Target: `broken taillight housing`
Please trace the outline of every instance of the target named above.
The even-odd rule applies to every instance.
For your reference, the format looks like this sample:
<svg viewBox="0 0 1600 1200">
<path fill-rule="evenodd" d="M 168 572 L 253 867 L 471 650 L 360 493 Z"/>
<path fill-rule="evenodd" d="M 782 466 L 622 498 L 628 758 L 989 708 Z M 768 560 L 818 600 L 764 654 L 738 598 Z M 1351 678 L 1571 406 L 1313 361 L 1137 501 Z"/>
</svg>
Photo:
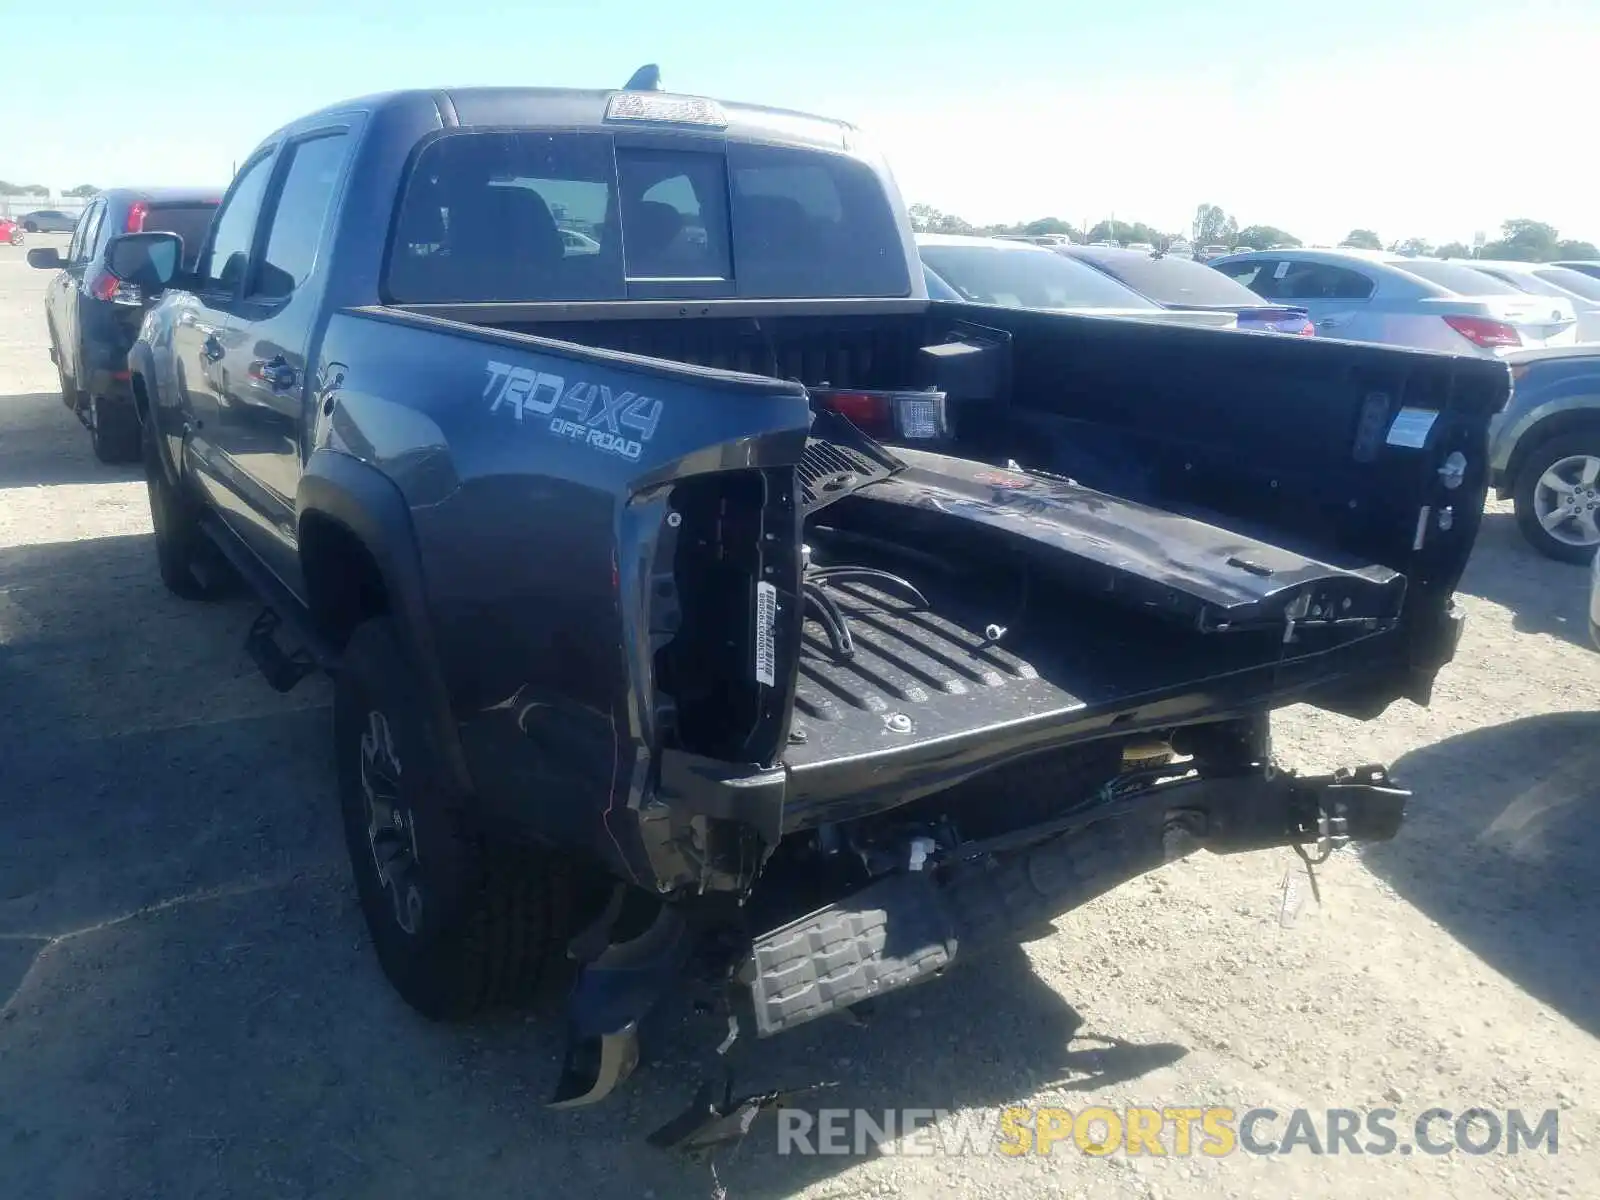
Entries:
<svg viewBox="0 0 1600 1200">
<path fill-rule="evenodd" d="M 130 306 L 140 306 L 143 302 L 142 292 L 138 285 L 119 280 L 108 272 L 103 272 L 96 277 L 91 287 L 91 293 L 95 299 Z"/>
<path fill-rule="evenodd" d="M 867 435 L 878 440 L 905 442 L 933 442 L 943 440 L 948 432 L 944 392 L 939 391 L 839 389 L 824 387 L 808 390 L 818 405 L 845 418 Z"/>
</svg>

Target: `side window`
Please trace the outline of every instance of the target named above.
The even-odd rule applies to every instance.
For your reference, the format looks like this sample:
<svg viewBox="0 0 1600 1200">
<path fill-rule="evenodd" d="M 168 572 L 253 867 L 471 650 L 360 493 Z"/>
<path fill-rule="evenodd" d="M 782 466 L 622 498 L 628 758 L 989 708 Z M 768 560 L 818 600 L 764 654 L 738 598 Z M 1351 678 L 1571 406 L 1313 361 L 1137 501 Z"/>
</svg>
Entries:
<svg viewBox="0 0 1600 1200">
<path fill-rule="evenodd" d="M 1238 262 L 1214 265 L 1213 269 L 1231 278 L 1265 298 L 1269 294 L 1268 285 L 1278 264 L 1277 260 L 1248 260 Z"/>
<path fill-rule="evenodd" d="M 75 228 L 72 242 L 69 247 L 68 261 L 77 265 L 90 261 L 105 206 L 104 201 L 94 201 L 84 212 Z"/>
<path fill-rule="evenodd" d="M 65 256 L 66 262 L 71 263 L 79 261 L 79 256 L 90 215 L 90 209 L 85 209 L 75 227 Z"/>
<path fill-rule="evenodd" d="M 348 145 L 348 134 L 340 133 L 312 138 L 296 144 L 276 202 L 261 269 L 249 295 L 263 299 L 284 299 L 309 278 L 313 268 Z"/>
<path fill-rule="evenodd" d="M 201 290 L 232 291 L 239 285 L 248 264 L 257 218 L 271 172 L 272 156 L 268 155 L 247 166 L 232 192 L 225 200 L 212 226 L 211 244 L 201 262 Z"/>
<path fill-rule="evenodd" d="M 95 205 L 100 211 L 95 218 L 94 224 L 86 238 L 86 260 L 92 263 L 99 258 L 106 244 L 116 231 L 114 223 L 107 219 L 110 214 L 110 205 L 102 200 Z"/>
<path fill-rule="evenodd" d="M 1294 263 L 1283 277 L 1277 280 L 1273 298 L 1284 300 L 1366 300 L 1375 288 L 1373 282 L 1358 271 L 1322 263 Z"/>
</svg>

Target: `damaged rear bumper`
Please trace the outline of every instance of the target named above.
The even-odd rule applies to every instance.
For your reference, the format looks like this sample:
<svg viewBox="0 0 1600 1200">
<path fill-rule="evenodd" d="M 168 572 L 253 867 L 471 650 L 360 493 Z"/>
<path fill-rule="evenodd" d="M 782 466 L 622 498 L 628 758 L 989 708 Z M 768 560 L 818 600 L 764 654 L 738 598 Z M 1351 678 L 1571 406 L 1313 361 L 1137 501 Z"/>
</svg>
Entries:
<svg viewBox="0 0 1600 1200">
<path fill-rule="evenodd" d="M 961 954 L 977 954 L 1070 911 L 1152 869 L 1203 848 L 1220 854 L 1306 843 L 1389 840 L 1399 831 L 1409 793 L 1392 785 L 1382 767 L 1365 767 L 1320 778 L 1264 773 L 1243 777 L 1183 780 L 1116 802 L 1051 834 L 1037 828 L 957 849 L 943 868 L 889 875 L 848 898 L 757 938 L 740 976 L 750 989 L 756 1030 L 763 1038 L 942 974 Z"/>
<path fill-rule="evenodd" d="M 1043 824 L 949 847 L 911 868 L 887 875 L 838 901 L 754 938 L 733 976 L 736 995 L 747 996 L 755 1034 L 767 1037 L 944 974 L 959 955 L 976 955 L 1024 934 L 1157 867 L 1201 849 L 1227 853 L 1292 845 L 1388 840 L 1397 834 L 1410 793 L 1393 785 L 1383 767 L 1370 766 L 1305 778 L 1264 767 L 1224 777 L 1184 777 L 1097 802 Z M 594 1103 L 620 1084 L 637 1060 L 637 1026 L 656 994 L 668 984 L 683 952 L 677 937 L 658 929 L 650 938 L 664 948 L 659 954 L 630 955 L 613 969 L 603 960 L 587 968 L 573 997 L 573 1034 L 558 1099 L 562 1104 Z M 679 918 L 669 905 L 660 920 L 675 929 Z"/>
</svg>

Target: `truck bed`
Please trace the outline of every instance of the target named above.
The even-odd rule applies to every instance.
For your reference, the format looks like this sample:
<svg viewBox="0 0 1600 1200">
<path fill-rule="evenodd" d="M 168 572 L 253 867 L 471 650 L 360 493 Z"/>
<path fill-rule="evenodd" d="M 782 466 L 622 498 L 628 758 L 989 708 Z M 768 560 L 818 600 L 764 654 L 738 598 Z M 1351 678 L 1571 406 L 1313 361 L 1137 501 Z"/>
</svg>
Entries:
<svg viewBox="0 0 1600 1200">
<path fill-rule="evenodd" d="M 1288 702 L 1297 691 L 1372 664 L 1386 621 L 1299 630 L 1287 644 L 1284 627 L 1207 631 L 1098 597 L 1038 566 L 959 575 L 905 556 L 872 557 L 848 532 L 824 528 L 817 539 L 843 552 L 840 560 L 888 569 L 921 592 L 925 605 L 903 587 L 867 578 L 830 581 L 827 589 L 847 621 L 854 653 L 841 656 L 822 621 L 812 616 L 805 623 L 789 745 L 783 759 L 790 775 L 784 823 L 790 829 L 881 807 L 881 796 L 935 791 L 1029 749 L 1194 720 L 1217 719 L 1264 701 Z M 1329 579 L 1360 577 L 1330 568 Z"/>
</svg>

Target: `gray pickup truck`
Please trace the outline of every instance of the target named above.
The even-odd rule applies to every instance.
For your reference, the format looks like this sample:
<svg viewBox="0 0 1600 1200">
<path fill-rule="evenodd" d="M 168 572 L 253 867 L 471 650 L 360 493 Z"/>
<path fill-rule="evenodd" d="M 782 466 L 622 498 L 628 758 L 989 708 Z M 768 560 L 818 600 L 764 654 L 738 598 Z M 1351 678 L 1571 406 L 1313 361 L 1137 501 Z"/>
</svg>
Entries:
<svg viewBox="0 0 1600 1200">
<path fill-rule="evenodd" d="M 1399 697 L 1425 704 L 1462 626 L 1452 593 L 1473 545 L 1488 480 L 1486 428 L 1509 388 L 1502 363 L 929 300 L 901 196 L 859 131 L 838 121 L 660 91 L 645 74 L 620 90 L 497 89 L 405 92 L 339 104 L 278 130 L 245 160 L 189 273 L 175 235 L 146 232 L 112 240 L 108 268 L 158 299 L 130 356 L 161 576 L 178 596 L 210 598 L 243 578 L 266 602 L 246 641 L 270 682 L 284 689 L 318 666 L 334 677 L 333 741 L 354 880 L 382 969 L 413 1007 L 443 1019 L 524 997 L 550 966 L 572 967 L 569 1049 L 555 1103 L 598 1101 L 635 1067 L 639 1021 L 667 987 L 701 987 L 744 1033 L 764 1037 L 928 979 L 1180 855 L 1394 836 L 1407 795 L 1374 766 L 1303 778 L 1272 763 L 1268 714 L 1297 701 L 1371 719 Z M 690 1145 L 734 1102 L 729 1091 L 664 1139 Z"/>
</svg>

